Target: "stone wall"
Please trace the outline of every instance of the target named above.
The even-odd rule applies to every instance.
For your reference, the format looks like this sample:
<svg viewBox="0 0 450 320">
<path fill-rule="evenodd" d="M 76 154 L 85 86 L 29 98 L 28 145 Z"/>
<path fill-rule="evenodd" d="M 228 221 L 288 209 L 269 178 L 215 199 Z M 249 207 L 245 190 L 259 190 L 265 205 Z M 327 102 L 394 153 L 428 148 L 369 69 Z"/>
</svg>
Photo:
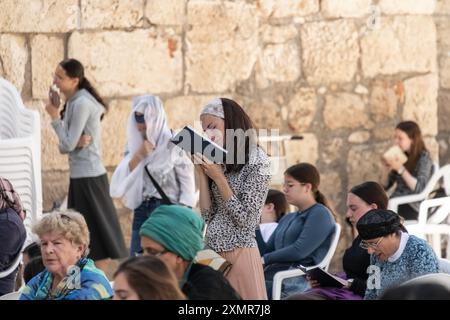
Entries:
<svg viewBox="0 0 450 320">
<path fill-rule="evenodd" d="M 236 99 L 249 113 L 260 128 L 280 128 L 281 133 L 304 135 L 304 140 L 289 142 L 289 162 L 309 161 L 317 165 L 322 175 L 321 189 L 333 202 L 342 218 L 345 213 L 345 194 L 350 187 L 365 180 L 379 178 L 379 154 L 389 145 L 395 124 L 405 118 L 419 122 L 434 157 L 438 158 L 438 137 L 441 163 L 448 162 L 450 157 L 450 18 L 450 0 L 345 0 L 210 0 L 0 0 L 0 74 L 14 83 L 20 91 L 27 106 L 39 110 L 42 116 L 42 162 L 45 206 L 48 210 L 53 202 L 62 199 L 67 188 L 67 158 L 58 153 L 55 137 L 43 108 L 52 73 L 60 60 L 67 57 L 79 58 L 85 65 L 87 74 L 112 107 L 103 122 L 104 163 L 112 170 L 120 160 L 125 141 L 125 127 L 132 97 L 144 93 L 159 94 L 164 101 L 171 126 L 175 128 L 195 121 L 203 104 L 213 97 L 224 96 Z M 345 245 L 350 235 L 345 234 L 341 243 Z M 129 221 L 129 216 L 123 214 L 122 221 Z"/>
</svg>

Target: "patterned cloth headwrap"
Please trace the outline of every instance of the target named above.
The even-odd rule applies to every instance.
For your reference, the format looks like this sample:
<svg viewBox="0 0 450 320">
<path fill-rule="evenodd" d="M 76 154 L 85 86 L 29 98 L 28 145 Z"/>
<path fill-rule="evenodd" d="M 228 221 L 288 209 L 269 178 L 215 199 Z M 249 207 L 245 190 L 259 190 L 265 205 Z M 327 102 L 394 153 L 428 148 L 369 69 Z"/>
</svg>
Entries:
<svg viewBox="0 0 450 320">
<path fill-rule="evenodd" d="M 201 115 L 208 114 L 218 117 L 222 119 L 225 119 L 222 101 L 220 98 L 215 98 L 206 105 L 201 113 Z"/>
<path fill-rule="evenodd" d="M 14 189 L 10 181 L 5 178 L 0 178 L 0 212 L 6 209 L 11 208 L 16 211 L 20 215 L 26 216 L 22 206 L 20 198 L 16 191 Z"/>
</svg>

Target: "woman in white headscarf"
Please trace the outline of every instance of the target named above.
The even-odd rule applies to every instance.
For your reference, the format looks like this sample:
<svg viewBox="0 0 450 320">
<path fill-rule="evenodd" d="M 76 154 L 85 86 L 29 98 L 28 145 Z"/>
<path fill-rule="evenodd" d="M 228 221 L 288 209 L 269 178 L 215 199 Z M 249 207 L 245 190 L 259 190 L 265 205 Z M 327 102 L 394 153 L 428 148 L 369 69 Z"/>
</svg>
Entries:
<svg viewBox="0 0 450 320">
<path fill-rule="evenodd" d="M 150 95 L 136 97 L 133 101 L 133 109 L 129 116 L 127 132 L 128 139 L 125 156 L 114 172 L 111 183 L 110 191 L 111 197 L 122 198 L 125 206 L 134 210 L 131 245 L 131 256 L 141 251 L 139 229 L 155 208 L 162 204 L 162 198 L 145 171 L 145 165 L 152 176 L 158 183 L 171 202 L 191 207 L 196 205 L 194 170 L 191 162 L 184 152 L 177 148 L 170 141 L 172 134 L 166 123 L 166 115 L 161 101 L 158 97 Z"/>
</svg>

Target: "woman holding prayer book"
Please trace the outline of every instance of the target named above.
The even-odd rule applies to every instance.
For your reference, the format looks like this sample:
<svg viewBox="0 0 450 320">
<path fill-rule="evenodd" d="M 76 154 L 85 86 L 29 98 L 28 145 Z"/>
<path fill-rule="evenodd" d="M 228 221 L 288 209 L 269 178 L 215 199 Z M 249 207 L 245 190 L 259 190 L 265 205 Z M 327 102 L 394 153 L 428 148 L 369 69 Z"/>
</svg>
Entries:
<svg viewBox="0 0 450 320">
<path fill-rule="evenodd" d="M 399 123 L 396 127 L 394 137 L 395 144 L 404 152 L 407 157 L 406 163 L 403 163 L 401 156 L 391 156 L 387 155 L 382 157 L 382 161 L 384 165 L 383 180 L 382 182 L 386 191 L 396 184 L 394 192 L 389 196 L 392 198 L 407 195 L 420 193 L 425 187 L 433 172 L 433 162 L 428 151 L 425 146 L 420 129 L 417 123 L 410 121 L 405 121 Z M 405 204 L 398 206 L 398 214 L 406 220 L 417 220 L 420 202 L 418 203 Z"/>
<path fill-rule="evenodd" d="M 210 139 L 227 150 L 227 156 L 223 164 L 212 163 L 208 158 L 199 154 L 192 156 L 199 176 L 200 204 L 202 215 L 208 225 L 206 235 L 207 245 L 234 265 L 226 278 L 243 299 L 267 299 L 263 270 L 255 237 L 255 230 L 260 220 L 262 208 L 268 192 L 270 179 L 270 164 L 267 154 L 257 145 L 253 124 L 249 117 L 235 101 L 229 99 L 222 98 L 213 100 L 204 107 L 200 117 L 203 129 Z"/>
</svg>

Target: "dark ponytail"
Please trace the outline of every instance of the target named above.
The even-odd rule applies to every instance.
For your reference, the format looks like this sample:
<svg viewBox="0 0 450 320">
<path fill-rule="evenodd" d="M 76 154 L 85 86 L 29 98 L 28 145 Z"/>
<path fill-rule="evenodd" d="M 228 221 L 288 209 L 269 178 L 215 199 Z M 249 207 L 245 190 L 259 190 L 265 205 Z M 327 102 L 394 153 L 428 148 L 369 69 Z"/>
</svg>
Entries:
<svg viewBox="0 0 450 320">
<path fill-rule="evenodd" d="M 102 99 L 97 91 L 91 84 L 84 74 L 84 68 L 82 64 L 78 60 L 74 59 L 68 59 L 61 62 L 60 65 L 65 71 L 67 76 L 71 78 L 79 78 L 78 90 L 85 89 L 105 108 L 105 112 L 109 111 L 108 110 L 108 106 L 103 99 Z M 66 101 L 63 108 L 60 113 L 61 120 L 62 118 L 63 120 L 66 109 L 67 103 Z M 104 116 L 104 112 L 100 119 L 102 120 Z"/>
<path fill-rule="evenodd" d="M 301 183 L 308 183 L 312 185 L 312 189 L 316 202 L 321 204 L 328 208 L 336 221 L 337 221 L 337 217 L 334 210 L 325 196 L 325 195 L 320 192 L 318 188 L 320 184 L 320 176 L 318 171 L 314 165 L 307 163 L 299 163 L 288 168 L 285 172 L 285 174 L 290 176 L 296 180 Z"/>
</svg>

